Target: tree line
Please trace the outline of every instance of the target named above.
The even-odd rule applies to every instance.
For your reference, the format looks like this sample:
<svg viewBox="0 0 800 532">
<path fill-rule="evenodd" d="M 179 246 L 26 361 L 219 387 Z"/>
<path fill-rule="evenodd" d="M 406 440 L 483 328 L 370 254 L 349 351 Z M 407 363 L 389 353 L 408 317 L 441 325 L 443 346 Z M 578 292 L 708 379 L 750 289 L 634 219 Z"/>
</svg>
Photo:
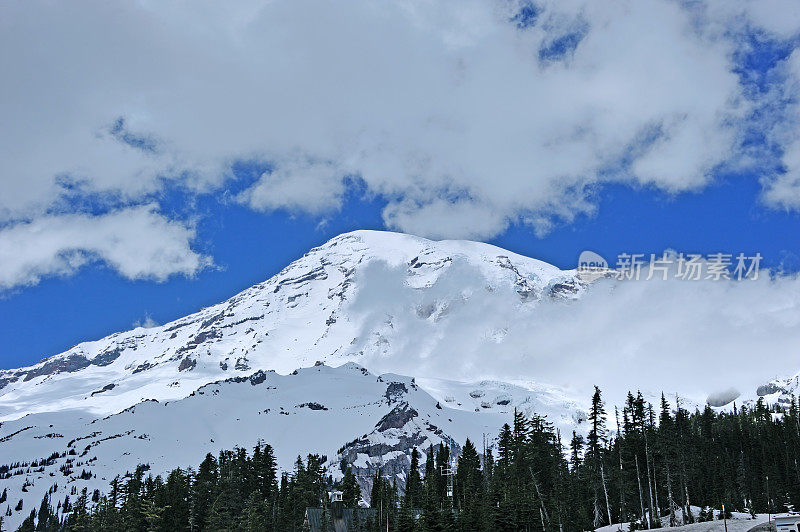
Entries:
<svg viewBox="0 0 800 532">
<path fill-rule="evenodd" d="M 557 532 L 591 530 L 604 524 L 626 522 L 633 531 L 721 517 L 718 510 L 763 513 L 800 507 L 800 419 L 797 400 L 768 407 L 761 399 L 750 408 L 734 406 L 729 412 L 717 412 L 708 406 L 690 413 L 677 398 L 671 403 L 663 395 L 657 408 L 638 394 L 629 393 L 621 410 L 615 407 L 612 433 L 600 390 L 596 388 L 588 415 L 587 437 L 573 433 L 566 448 L 558 431 L 544 416 L 515 413 L 513 422 L 502 427 L 490 453 L 468 440 L 457 451 L 442 444 L 412 451 L 409 471 L 400 478 L 378 472 L 361 485 L 370 486 L 369 500 L 374 512 L 353 514 L 355 532 L 400 531 L 434 532 L 455 531 L 530 531 Z M 343 478 L 335 480 L 325 472 L 326 457 L 314 454 L 296 460 L 293 471 L 279 473 L 272 447 L 260 441 L 251 452 L 242 447 L 207 456 L 196 469 L 175 469 L 164 477 L 149 475 L 147 465 L 112 480 L 107 493 L 72 492 L 63 497 L 53 487 L 22 524 L 20 531 L 237 531 L 260 532 L 304 531 L 305 509 L 320 506 L 327 520 L 330 490 L 341 490 L 344 507 L 356 508 L 364 497 L 351 467 L 342 463 Z"/>
</svg>

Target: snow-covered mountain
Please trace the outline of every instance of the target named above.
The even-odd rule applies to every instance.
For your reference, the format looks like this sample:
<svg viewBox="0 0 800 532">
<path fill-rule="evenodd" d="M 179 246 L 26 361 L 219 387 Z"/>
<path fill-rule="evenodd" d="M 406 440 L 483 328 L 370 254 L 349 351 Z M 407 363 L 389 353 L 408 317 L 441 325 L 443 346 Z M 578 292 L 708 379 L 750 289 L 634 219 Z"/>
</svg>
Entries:
<svg viewBox="0 0 800 532">
<path fill-rule="evenodd" d="M 1 512 L 23 500 L 23 508 L 5 521 L 14 528 L 56 483 L 58 498 L 74 487 L 105 490 L 110 479 L 145 463 L 157 475 L 176 467 L 196 466 L 206 453 L 266 441 L 274 447 L 281 467 L 290 469 L 296 454 L 325 453 L 330 473 L 338 475 L 342 461 L 352 464 L 365 484 L 378 466 L 395 475 L 402 486 L 411 450 L 445 441 L 456 450 L 467 437 L 491 445 L 501 425 L 511 420 L 514 409 L 546 415 L 567 439 L 573 430 L 585 431 L 585 396 L 577 400 L 570 391 L 535 380 L 536 370 L 506 336 L 534 321 L 541 306 L 575 304 L 590 287 L 577 271 L 568 271 L 482 243 L 459 241 L 432 241 L 398 233 L 359 231 L 342 235 L 312 250 L 270 279 L 240 293 L 226 301 L 165 325 L 136 329 L 81 344 L 29 367 L 0 371 L 0 487 L 9 491 Z M 709 404 L 723 408 L 764 397 L 770 403 L 787 401 L 800 387 L 797 376 L 770 382 L 741 396 L 733 390 L 709 398 Z M 488 378 L 500 362 L 513 379 Z M 656 390 L 644 390 L 648 399 L 657 402 Z M 693 409 L 702 403 L 683 401 L 683 406 Z"/>
<path fill-rule="evenodd" d="M 517 384 L 486 379 L 480 367 L 459 367 L 459 341 L 501 346 L 509 315 L 492 317 L 490 310 L 498 304 L 523 321 L 544 300 L 571 300 L 587 288 L 575 273 L 484 244 L 458 241 L 435 242 L 397 233 L 359 231 L 342 235 L 314 249 L 275 276 L 219 304 L 162 326 L 136 329 L 81 344 L 30 367 L 0 371 L 0 487 L 8 488 L 7 508 L 23 499 L 23 511 L 13 512 L 6 525 L 16 526 L 56 483 L 60 489 L 107 489 L 109 479 L 146 463 L 156 475 L 177 467 L 196 466 L 206 453 L 237 446 L 252 447 L 260 438 L 274 446 L 281 467 L 289 469 L 298 453 L 325 453 L 331 473 L 337 475 L 342 461 L 353 464 L 365 484 L 377 466 L 396 474 L 402 485 L 411 449 L 445 442 L 457 449 L 466 438 L 492 441 L 503 423 L 510 421 L 515 409 L 547 415 L 565 435 L 583 427 L 584 407 L 563 390 L 521 378 Z M 390 373 L 377 376 L 365 368 L 410 367 L 417 379 Z M 427 370 L 411 360 L 445 359 L 446 373 Z"/>
<path fill-rule="evenodd" d="M 29 413 L 81 409 L 99 416 L 117 412 L 145 399 L 172 400 L 185 397 L 203 384 L 260 370 L 284 373 L 321 361 L 335 365 L 354 360 L 372 369 L 395 371 L 391 361 L 407 355 L 410 349 L 419 357 L 434 356 L 458 325 L 468 327 L 490 343 L 502 339 L 505 323 L 494 323 L 486 313 L 488 297 L 522 313 L 531 311 L 542 298 L 573 298 L 585 287 L 574 273 L 482 243 L 459 241 L 435 242 L 403 234 L 371 231 L 359 231 L 339 236 L 313 250 L 265 282 L 253 286 L 226 301 L 165 325 L 114 334 L 97 341 L 85 342 L 30 367 L 0 371 L 0 421 L 18 418 Z"/>
</svg>

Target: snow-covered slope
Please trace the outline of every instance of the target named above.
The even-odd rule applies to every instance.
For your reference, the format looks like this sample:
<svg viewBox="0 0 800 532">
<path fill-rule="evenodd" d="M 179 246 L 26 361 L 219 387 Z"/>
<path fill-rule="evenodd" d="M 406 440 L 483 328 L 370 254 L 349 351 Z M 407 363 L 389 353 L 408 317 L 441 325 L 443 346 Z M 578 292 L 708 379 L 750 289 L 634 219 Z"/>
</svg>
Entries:
<svg viewBox="0 0 800 532">
<path fill-rule="evenodd" d="M 529 313 L 542 298 L 574 298 L 585 286 L 572 271 L 562 271 L 544 262 L 516 255 L 487 244 L 462 241 L 432 241 L 398 233 L 359 231 L 338 236 L 324 245 L 314 249 L 270 279 L 248 289 L 226 301 L 165 325 L 118 333 L 94 342 L 85 342 L 28 368 L 0 371 L 0 421 L 14 419 L 30 413 L 80 409 L 100 416 L 118 412 L 144 399 L 171 400 L 185 397 L 203 384 L 259 370 L 285 372 L 320 361 L 336 365 L 352 360 L 381 371 L 397 371 L 393 363 L 412 356 L 431 359 L 440 354 L 443 344 L 453 348 L 462 328 L 490 343 L 502 341 L 505 322 L 491 320 L 492 303 Z M 458 360 L 447 361 L 455 377 L 461 378 Z M 467 377 L 479 378 L 480 373 L 472 372 Z"/>
<path fill-rule="evenodd" d="M 296 456 L 314 452 L 327 455 L 330 473 L 339 475 L 342 460 L 354 465 L 360 481 L 366 485 L 379 466 L 385 474 L 395 474 L 402 486 L 414 446 L 424 449 L 445 441 L 456 453 L 467 437 L 479 443 L 485 435 L 491 444 L 501 425 L 510 420 L 515 408 L 530 411 L 565 410 L 568 406 L 551 394 L 528 391 L 518 387 L 503 389 L 487 382 L 471 386 L 439 381 L 436 388 L 457 399 L 443 403 L 420 388 L 413 378 L 390 374 L 375 376 L 357 364 L 348 363 L 335 369 L 321 364 L 285 375 L 258 371 L 247 377 L 237 377 L 203 386 L 189 397 L 170 402 L 145 401 L 114 415 L 98 419 L 82 410 L 67 410 L 29 415 L 0 425 L 0 487 L 8 489 L 8 504 L 13 509 L 22 498 L 22 511 L 14 512 L 7 523 L 15 527 L 55 484 L 54 500 L 60 500 L 74 488 L 106 491 L 113 476 L 134 470 L 138 464 L 148 464 L 152 474 L 162 474 L 176 467 L 197 466 L 206 453 L 239 447 L 252 448 L 260 439 L 274 446 L 280 466 L 289 471 Z M 579 426 L 582 416 L 556 418 L 560 428 L 567 431 Z M 474 397 L 481 393 L 490 406 L 476 407 L 461 396 L 469 388 Z"/>
<path fill-rule="evenodd" d="M 509 319 L 524 322 L 543 300 L 576 299 L 587 285 L 571 272 L 485 244 L 459 241 L 435 242 L 398 233 L 359 231 L 342 235 L 314 249 L 275 276 L 219 304 L 162 326 L 136 329 L 81 344 L 30 367 L 0 371 L 0 474 L 12 508 L 23 498 L 23 511 L 14 513 L 8 524 L 15 526 L 56 482 L 60 486 L 57 498 L 74 487 L 106 490 L 109 479 L 147 463 L 155 474 L 200 463 L 205 453 L 238 446 L 252 447 L 259 438 L 273 445 L 283 468 L 289 468 L 298 453 L 326 453 L 331 473 L 336 474 L 342 460 L 354 465 L 365 483 L 379 465 L 397 474 L 402 485 L 411 449 L 445 441 L 457 450 L 466 438 L 492 441 L 502 424 L 510 420 L 515 409 L 547 415 L 565 435 L 583 428 L 584 409 L 561 389 L 529 382 L 530 375 L 513 384 L 485 379 L 484 370 L 461 359 L 463 345 L 492 347 L 502 345 Z M 410 367 L 419 381 L 387 372 Z M 440 361 L 446 372 L 424 367 L 423 361 Z M 385 373 L 378 378 L 364 367 Z"/>
</svg>

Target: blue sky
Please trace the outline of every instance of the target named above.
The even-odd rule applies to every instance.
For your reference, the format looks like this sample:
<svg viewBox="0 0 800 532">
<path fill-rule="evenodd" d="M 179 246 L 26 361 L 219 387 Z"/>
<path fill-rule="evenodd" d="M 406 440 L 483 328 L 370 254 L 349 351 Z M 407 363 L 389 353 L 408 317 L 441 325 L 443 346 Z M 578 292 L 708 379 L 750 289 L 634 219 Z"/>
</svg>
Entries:
<svg viewBox="0 0 800 532">
<path fill-rule="evenodd" d="M 788 275 L 800 270 L 800 10 L 796 0 L 771 0 L 763 4 L 733 0 L 638 0 L 602 6 L 592 1 L 465 0 L 434 2 L 351 2 L 344 9 L 321 2 L 253 2 L 203 5 L 6 3 L 0 6 L 0 47 L 19 51 L 0 58 L 0 69 L 10 74 L 0 90 L 0 185 L 0 335 L 0 368 L 18 367 L 149 319 L 161 324 L 222 300 L 269 277 L 311 248 L 344 231 L 383 228 L 434 238 L 464 238 L 484 241 L 570 269 L 581 251 L 591 248 L 613 262 L 619 253 L 699 252 L 762 253 L 764 266 Z"/>
</svg>

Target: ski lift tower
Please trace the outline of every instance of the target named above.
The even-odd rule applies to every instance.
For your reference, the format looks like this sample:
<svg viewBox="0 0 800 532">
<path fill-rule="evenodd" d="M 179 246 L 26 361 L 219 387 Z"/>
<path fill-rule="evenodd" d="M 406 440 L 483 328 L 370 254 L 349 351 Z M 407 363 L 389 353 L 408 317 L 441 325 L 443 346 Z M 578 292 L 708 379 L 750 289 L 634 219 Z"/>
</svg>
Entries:
<svg viewBox="0 0 800 532">
<path fill-rule="evenodd" d="M 454 492 L 453 487 L 453 478 L 455 467 L 455 460 L 451 458 L 448 464 L 441 466 L 441 472 L 442 476 L 446 477 L 447 481 L 446 496 L 450 498 L 452 502 Z"/>
</svg>

